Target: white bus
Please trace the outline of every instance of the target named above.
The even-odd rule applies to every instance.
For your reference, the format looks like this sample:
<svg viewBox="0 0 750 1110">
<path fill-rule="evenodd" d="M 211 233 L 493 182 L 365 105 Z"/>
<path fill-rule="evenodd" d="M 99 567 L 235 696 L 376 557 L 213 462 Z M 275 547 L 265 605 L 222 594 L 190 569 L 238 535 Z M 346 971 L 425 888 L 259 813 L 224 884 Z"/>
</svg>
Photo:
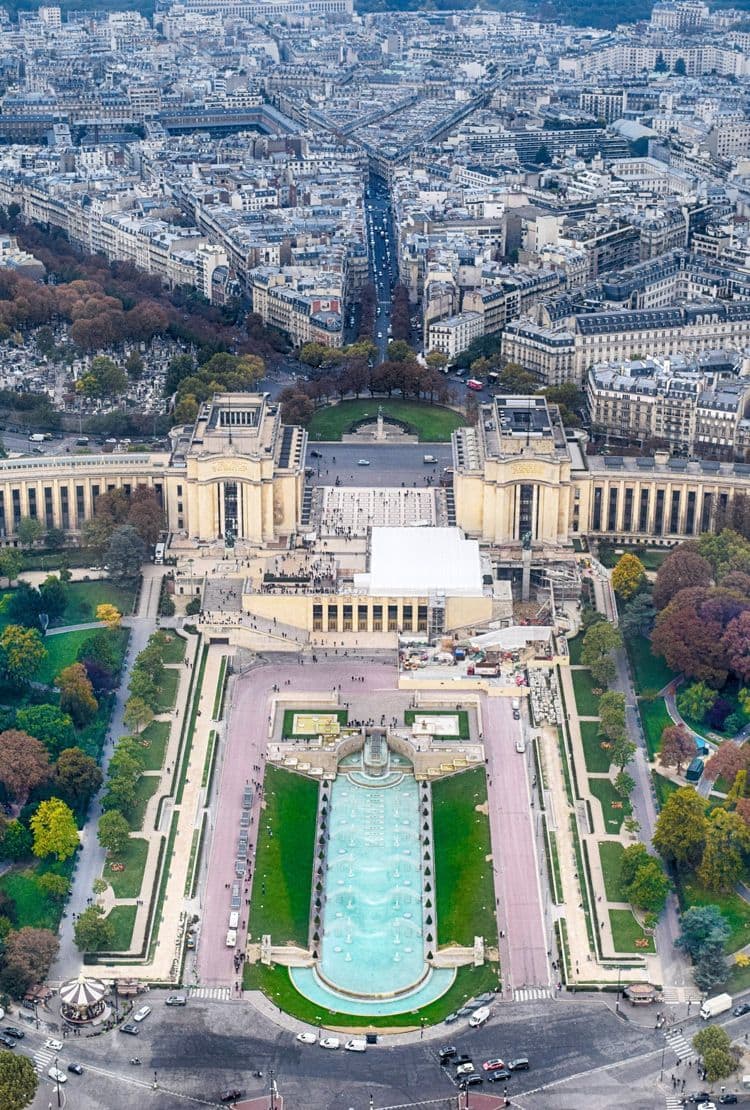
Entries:
<svg viewBox="0 0 750 1110">
<path fill-rule="evenodd" d="M 156 544 L 154 555 L 154 563 L 157 565 L 163 565 L 165 552 L 165 544 L 161 542 Z"/>
</svg>

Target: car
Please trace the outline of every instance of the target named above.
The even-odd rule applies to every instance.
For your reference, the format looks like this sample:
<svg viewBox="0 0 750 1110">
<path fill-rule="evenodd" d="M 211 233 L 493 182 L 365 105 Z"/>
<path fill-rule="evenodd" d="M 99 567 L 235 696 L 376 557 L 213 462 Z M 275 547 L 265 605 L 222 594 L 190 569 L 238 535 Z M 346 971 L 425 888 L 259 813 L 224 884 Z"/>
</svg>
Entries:
<svg viewBox="0 0 750 1110">
<path fill-rule="evenodd" d="M 484 1071 L 493 1071 L 505 1068 L 505 1065 L 503 1060 L 499 1058 L 493 1058 L 485 1061 L 482 1066 Z"/>
<path fill-rule="evenodd" d="M 461 1064 L 457 1066 L 456 1071 L 456 1076 L 462 1076 L 474 1073 L 475 1069 L 473 1063 L 469 1061 Z"/>
<path fill-rule="evenodd" d="M 296 1039 L 299 1043 L 308 1044 L 314 1044 L 317 1040 L 316 1034 L 308 1031 L 304 1031 L 296 1034 Z"/>
<path fill-rule="evenodd" d="M 508 1062 L 507 1067 L 511 1071 L 529 1070 L 530 1065 L 527 1057 L 521 1056 Z"/>
<path fill-rule="evenodd" d="M 719 1103 L 723 1105 L 731 1104 L 733 1105 L 738 1103 L 738 1098 L 736 1094 L 732 1093 L 726 1093 L 719 1098 Z"/>
<path fill-rule="evenodd" d="M 516 752 L 520 754 L 524 754 L 526 749 L 525 742 L 523 738 L 518 738 L 515 743 L 515 748 Z"/>
<path fill-rule="evenodd" d="M 716 1110 L 716 1104 L 712 1101 L 707 1101 L 699 1104 L 698 1110 Z"/>
<path fill-rule="evenodd" d="M 63 1047 L 63 1042 L 55 1039 L 47 1039 L 45 1042 L 45 1047 L 52 1050 L 57 1052 L 62 1051 Z"/>
<path fill-rule="evenodd" d="M 444 1024 L 451 1024 L 458 1021 L 458 1013 L 454 1012 L 448 1014 L 444 1019 Z"/>
<path fill-rule="evenodd" d="M 316 449 L 311 449 L 310 456 L 317 459 L 323 458 L 323 453 Z"/>
<path fill-rule="evenodd" d="M 133 1020 L 139 1023 L 149 1016 L 152 1011 L 151 1007 L 147 1005 L 144 1005 L 137 1010 L 133 1015 Z"/>
<path fill-rule="evenodd" d="M 364 1053 L 367 1047 L 367 1043 L 364 1037 L 357 1038 L 353 1038 L 345 1042 L 344 1046 L 345 1050 L 352 1052 Z"/>
<path fill-rule="evenodd" d="M 370 459 L 360 458 L 357 463 L 358 466 L 369 466 L 370 464 Z"/>
<path fill-rule="evenodd" d="M 138 1035 L 140 1031 L 137 1025 L 127 1022 L 120 1027 L 120 1032 L 131 1035 Z"/>
<path fill-rule="evenodd" d="M 517 721 L 520 720 L 520 712 L 517 710 L 513 710 L 513 719 Z"/>
<path fill-rule="evenodd" d="M 438 1050 L 438 1056 L 441 1064 L 447 1063 L 453 1057 L 457 1055 L 457 1049 L 453 1046 L 446 1046 Z"/>
<path fill-rule="evenodd" d="M 243 1092 L 238 1088 L 225 1088 L 220 1095 L 220 1101 L 226 1103 L 235 1101 L 241 1097 Z"/>
<path fill-rule="evenodd" d="M 187 997 L 184 995 L 170 995 L 165 1001 L 165 1005 L 172 1007 L 181 1007 L 187 1005 Z"/>
<path fill-rule="evenodd" d="M 480 1085 L 483 1083 L 483 1077 L 477 1073 L 472 1073 L 464 1078 L 461 1082 L 461 1087 L 468 1087 Z"/>
<path fill-rule="evenodd" d="M 196 939 L 195 935 L 190 934 L 187 939 L 187 946 L 186 944 L 187 949 L 192 950 L 196 948 Z"/>
<path fill-rule="evenodd" d="M 17 1043 L 12 1039 L 0 1034 L 0 1045 L 8 1049 L 15 1049 Z"/>
<path fill-rule="evenodd" d="M 17 1027 L 12 1026 L 2 1027 L 2 1034 L 19 1039 L 23 1039 L 25 1036 L 25 1032 Z"/>
<path fill-rule="evenodd" d="M 687 1101 L 691 1103 L 700 1105 L 711 1100 L 711 1093 L 704 1091 L 697 1091 L 699 1092 L 694 1092 L 689 1095 Z"/>
<path fill-rule="evenodd" d="M 739 1017 L 744 1015 L 750 1012 L 750 1003 L 743 1003 L 736 1006 L 732 1011 L 733 1016 Z"/>
<path fill-rule="evenodd" d="M 67 1067 L 67 1071 L 74 1074 L 79 1076 L 83 1074 L 84 1069 L 80 1064 L 76 1063 L 70 1063 Z"/>
<path fill-rule="evenodd" d="M 320 1039 L 319 1043 L 321 1048 L 335 1050 L 339 1048 L 341 1043 L 338 1037 L 326 1037 Z"/>
<path fill-rule="evenodd" d="M 505 1067 L 494 1071 L 492 1071 L 487 1074 L 486 1078 L 488 1082 L 507 1082 L 511 1077 L 511 1072 Z"/>
<path fill-rule="evenodd" d="M 456 1066 L 463 1064 L 472 1062 L 472 1056 L 465 1054 L 459 1054 L 461 1055 L 456 1055 L 452 1062 Z"/>
<path fill-rule="evenodd" d="M 57 1068 L 51 1067 L 48 1071 L 48 1077 L 56 1083 L 61 1084 L 67 1082 L 67 1076 Z"/>
</svg>

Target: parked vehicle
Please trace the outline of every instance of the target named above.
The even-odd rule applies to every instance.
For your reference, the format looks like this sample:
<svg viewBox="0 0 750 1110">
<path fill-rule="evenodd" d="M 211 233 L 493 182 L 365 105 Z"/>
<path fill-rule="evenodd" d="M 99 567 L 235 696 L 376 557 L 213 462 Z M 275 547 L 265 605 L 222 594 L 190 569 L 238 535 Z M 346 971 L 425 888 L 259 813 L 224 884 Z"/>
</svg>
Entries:
<svg viewBox="0 0 750 1110">
<path fill-rule="evenodd" d="M 7 1026 L 2 1029 L 2 1033 L 8 1036 L 13 1037 L 19 1039 L 23 1039 L 25 1036 L 25 1032 L 17 1027 L 11 1026 Z"/>
<path fill-rule="evenodd" d="M 529 1070 L 530 1064 L 528 1058 L 523 1055 L 508 1062 L 507 1067 L 512 1071 Z"/>
<path fill-rule="evenodd" d="M 139 1030 L 138 1026 L 129 1022 L 124 1024 L 120 1028 L 120 1032 L 131 1035 L 139 1035 Z"/>
<path fill-rule="evenodd" d="M 482 1026 L 490 1017 L 490 1011 L 489 1007 L 482 1007 L 473 1013 L 469 1020 L 469 1025 L 474 1028 Z"/>
<path fill-rule="evenodd" d="M 367 1044 L 365 1038 L 353 1038 L 345 1042 L 344 1048 L 348 1051 L 362 1053 L 366 1051 Z"/>
<path fill-rule="evenodd" d="M 445 1046 L 438 1051 L 438 1057 L 441 1064 L 447 1063 L 452 1057 L 456 1056 L 457 1052 L 455 1046 Z"/>
<path fill-rule="evenodd" d="M 459 1065 L 456 1069 L 456 1076 L 458 1077 L 474 1073 L 475 1070 L 472 1062 L 468 1062 Z"/>
<path fill-rule="evenodd" d="M 153 1009 L 148 1005 L 144 1005 L 137 1010 L 133 1015 L 133 1020 L 139 1023 L 149 1016 Z"/>
<path fill-rule="evenodd" d="M 327 1037 L 320 1039 L 319 1043 L 321 1048 L 332 1050 L 335 1050 L 339 1048 L 341 1043 L 339 1039 L 335 1037 Z"/>
<path fill-rule="evenodd" d="M 170 995 L 165 1001 L 165 1005 L 178 1007 L 187 1005 L 187 996 L 183 995 Z"/>
<path fill-rule="evenodd" d="M 732 1006 L 732 999 L 730 994 L 723 993 L 711 998 L 706 999 L 702 1005 L 700 1011 L 700 1017 L 704 1020 L 717 1016 L 730 1010 Z"/>
<path fill-rule="evenodd" d="M 296 1039 L 299 1043 L 308 1044 L 315 1044 L 317 1040 L 317 1037 L 315 1033 L 307 1031 L 302 1031 L 296 1035 Z"/>
</svg>

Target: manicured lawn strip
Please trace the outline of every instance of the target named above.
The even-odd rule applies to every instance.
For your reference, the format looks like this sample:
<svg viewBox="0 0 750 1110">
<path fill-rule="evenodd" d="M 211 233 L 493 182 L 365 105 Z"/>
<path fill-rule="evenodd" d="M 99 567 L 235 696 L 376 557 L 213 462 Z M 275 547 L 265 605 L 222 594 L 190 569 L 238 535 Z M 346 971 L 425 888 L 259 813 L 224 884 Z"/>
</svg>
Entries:
<svg viewBox="0 0 750 1110">
<path fill-rule="evenodd" d="M 648 548 L 640 545 L 626 546 L 617 545 L 616 549 L 608 547 L 599 555 L 603 564 L 610 569 L 615 566 L 622 554 L 627 553 L 637 555 L 646 570 L 656 571 L 664 560 L 670 553 L 671 549 L 666 547 Z"/>
<path fill-rule="evenodd" d="M 205 812 L 202 818 L 201 826 L 193 830 L 191 845 L 184 891 L 184 896 L 189 898 L 193 885 L 193 876 L 196 858 L 205 818 Z"/>
<path fill-rule="evenodd" d="M 253 882 L 249 924 L 253 938 L 257 940 L 264 934 L 270 934 L 274 943 L 307 945 L 310 909 L 318 791 L 317 783 L 298 774 L 270 766 L 266 768 L 264 797 L 266 802 L 260 827 Z"/>
<path fill-rule="evenodd" d="M 729 925 L 731 931 L 725 945 L 725 951 L 730 954 L 750 943 L 750 905 L 736 893 L 718 894 L 707 890 L 694 881 L 685 881 L 678 888 L 678 895 L 683 909 L 693 906 L 716 905 Z"/>
<path fill-rule="evenodd" d="M 662 808 L 671 794 L 679 788 L 678 784 L 655 771 L 652 771 L 652 777 L 656 793 L 658 808 Z"/>
<path fill-rule="evenodd" d="M 217 734 L 215 730 L 211 730 L 209 736 L 208 747 L 204 764 L 201 786 L 208 789 L 209 794 L 214 771 L 216 748 L 216 740 Z"/>
<path fill-rule="evenodd" d="M 337 441 L 348 431 L 352 424 L 371 415 L 375 423 L 380 405 L 385 417 L 391 416 L 410 425 L 418 435 L 421 442 L 449 442 L 452 431 L 468 422 L 461 414 L 444 407 L 388 398 L 349 400 L 317 410 L 312 416 L 308 424 L 308 434 L 311 441 Z"/>
<path fill-rule="evenodd" d="M 243 988 L 247 990 L 260 990 L 285 1012 L 312 1025 L 319 1025 L 319 1018 L 326 1027 L 359 1029 L 398 1028 L 418 1028 L 422 1018 L 428 1025 L 435 1024 L 462 1006 L 469 999 L 497 988 L 499 984 L 499 966 L 495 964 L 459 967 L 453 984 L 441 998 L 417 1011 L 379 1017 L 371 1017 L 336 1013 L 309 1000 L 297 991 L 290 980 L 288 968 L 281 966 L 265 966 L 259 963 L 253 964 L 246 962 L 243 968 Z"/>
<path fill-rule="evenodd" d="M 410 709 L 405 711 L 404 717 L 405 725 L 409 726 L 413 725 L 415 719 L 419 717 L 430 716 L 458 716 L 459 734 L 445 734 L 438 739 L 457 739 L 466 740 L 470 739 L 469 718 L 467 710 L 434 710 L 430 709 L 418 710 L 414 710 Z"/>
<path fill-rule="evenodd" d="M 606 896 L 609 901 L 618 902 L 628 901 L 626 894 L 622 888 L 620 875 L 621 859 L 624 848 L 619 841 L 600 841 L 598 844 L 601 866 L 603 874 Z"/>
<path fill-rule="evenodd" d="M 577 820 L 574 814 L 570 814 L 569 819 L 576 861 L 576 868 L 583 897 L 583 906 L 590 949 L 595 955 L 600 951 L 592 922 L 590 900 L 591 896 L 588 879 L 589 875 L 588 870 L 585 866 L 583 853 L 584 848 L 579 835 Z"/>
<path fill-rule="evenodd" d="M 582 721 L 580 725 L 586 768 L 591 773 L 608 773 L 611 761 L 608 751 L 602 748 L 602 738 L 599 733 L 599 723 L 592 721 Z"/>
<path fill-rule="evenodd" d="M 165 850 L 160 856 L 161 872 L 159 883 L 158 895 L 151 920 L 151 928 L 147 959 L 149 963 L 153 958 L 161 924 L 162 913 L 174 847 L 180 816 L 179 812 L 175 811 L 172 816 L 169 835 Z"/>
<path fill-rule="evenodd" d="M 663 729 L 673 723 L 669 715 L 663 698 L 650 699 L 644 698 L 638 698 L 638 706 L 645 735 L 647 748 L 650 759 L 655 759 L 661 745 L 661 736 Z"/>
<path fill-rule="evenodd" d="M 615 952 L 621 953 L 643 953 L 655 951 L 653 937 L 646 936 L 630 910 L 616 909 L 610 909 L 609 914 Z M 648 939 L 648 946 L 636 946 L 636 940 Z"/>
<path fill-rule="evenodd" d="M 222 656 L 220 666 L 212 714 L 212 719 L 217 720 L 221 719 L 226 681 L 227 663 L 227 656 Z"/>
<path fill-rule="evenodd" d="M 566 748 L 566 744 L 562 728 L 558 725 L 557 729 L 559 754 L 562 767 L 567 799 L 570 806 L 574 806 L 574 798 L 571 781 Z"/>
<path fill-rule="evenodd" d="M 169 721 L 159 721 L 153 720 L 140 734 L 140 738 L 148 742 L 148 746 L 143 747 L 142 752 L 143 769 L 147 771 L 154 770 L 160 770 L 164 763 L 165 751 L 169 739 L 171 726 Z"/>
<path fill-rule="evenodd" d="M 165 643 L 162 652 L 162 659 L 165 665 L 175 664 L 183 662 L 185 654 L 186 644 L 185 638 L 172 631 L 166 634 L 171 637 L 169 641 Z"/>
<path fill-rule="evenodd" d="M 556 833 L 548 828 L 546 815 L 544 821 L 544 826 L 547 844 L 548 869 L 551 893 L 555 904 L 562 904 L 564 900 Z"/>
<path fill-rule="evenodd" d="M 166 712 L 174 707 L 176 699 L 176 693 L 179 680 L 179 670 L 173 667 L 165 669 L 158 693 L 158 699 L 153 711 L 157 713 Z"/>
<path fill-rule="evenodd" d="M 652 654 L 650 641 L 642 636 L 637 636 L 625 641 L 633 670 L 636 692 L 639 696 L 652 696 L 656 694 L 672 681 L 676 677 L 674 672 L 667 666 L 663 659 Z"/>
<path fill-rule="evenodd" d="M 585 669 L 580 670 L 572 670 L 571 674 L 575 695 L 576 704 L 579 716 L 590 717 L 599 717 L 599 697 L 593 693 L 594 685 L 591 670 Z"/>
<path fill-rule="evenodd" d="M 39 887 L 36 881 L 41 875 L 50 872 L 68 877 L 72 875 L 74 856 L 65 861 L 38 861 L 35 865 L 23 864 L 0 877 L 0 889 L 13 899 L 15 906 L 15 917 L 14 926 L 18 928 L 26 926 L 49 929 L 55 933 L 58 929 L 65 901 L 52 898 Z"/>
<path fill-rule="evenodd" d="M 134 807 L 127 815 L 134 830 L 142 830 L 147 804 L 158 788 L 160 780 L 159 775 L 143 775 L 138 781 L 135 789 L 136 799 Z"/>
<path fill-rule="evenodd" d="M 294 719 L 296 715 L 308 713 L 321 715 L 324 714 L 337 717 L 339 723 L 342 728 L 347 725 L 348 717 L 348 711 L 345 709 L 296 709 L 285 709 L 282 726 L 282 738 L 287 739 L 300 739 L 318 735 L 318 733 L 297 733 L 293 732 L 294 724 Z"/>
<path fill-rule="evenodd" d="M 202 816 L 196 855 L 193 866 L 192 879 L 192 883 L 190 891 L 190 897 L 195 897 L 200 875 L 200 866 L 205 839 L 205 832 L 207 821 L 207 815 L 205 812 Z"/>
<path fill-rule="evenodd" d="M 131 837 L 124 851 L 107 860 L 104 867 L 103 878 L 111 884 L 116 899 L 123 899 L 136 898 L 140 894 L 148 851 L 148 843 L 144 838 Z M 113 871 L 110 863 L 125 864 L 125 871 Z"/>
<path fill-rule="evenodd" d="M 589 778 L 589 792 L 601 802 L 605 829 L 609 833 L 619 833 L 625 817 L 632 813 L 632 807 L 629 799 L 619 797 L 610 779 Z M 621 809 L 617 805 L 613 807 L 613 803 L 622 803 Z"/>
<path fill-rule="evenodd" d="M 105 919 L 114 925 L 115 933 L 111 948 L 112 952 L 125 952 L 130 948 L 137 910 L 137 905 L 114 906 Z"/>
<path fill-rule="evenodd" d="M 489 824 L 487 814 L 477 811 L 477 806 L 486 804 L 487 796 L 484 768 L 476 768 L 440 780 L 432 786 L 435 877 L 438 945 L 472 945 L 474 936 L 483 935 L 487 945 L 496 945 L 497 935 L 493 878 Z"/>
<path fill-rule="evenodd" d="M 191 705 L 190 714 L 184 713 L 178 760 L 180 765 L 175 802 L 181 804 L 190 756 L 193 737 L 207 660 L 208 645 L 204 644 L 201 652 L 197 676 L 194 668 L 188 693 L 187 705 Z"/>
<path fill-rule="evenodd" d="M 583 634 L 579 634 L 572 638 L 568 639 L 568 651 L 570 663 L 572 665 L 579 665 L 581 652 L 583 644 Z"/>
<path fill-rule="evenodd" d="M 129 586 L 121 587 L 108 580 L 94 580 L 87 582 L 70 582 L 67 587 L 68 595 L 67 603 L 60 620 L 55 623 L 61 626 L 88 622 L 96 619 L 96 607 L 101 604 L 112 604 L 125 616 L 131 615 L 136 591 L 135 584 Z"/>
</svg>

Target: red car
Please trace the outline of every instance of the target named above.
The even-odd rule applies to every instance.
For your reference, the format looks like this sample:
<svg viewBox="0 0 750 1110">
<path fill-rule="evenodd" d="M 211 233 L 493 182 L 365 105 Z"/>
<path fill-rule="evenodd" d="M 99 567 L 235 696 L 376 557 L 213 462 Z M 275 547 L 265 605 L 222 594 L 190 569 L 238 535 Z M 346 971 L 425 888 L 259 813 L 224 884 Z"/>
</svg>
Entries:
<svg viewBox="0 0 750 1110">
<path fill-rule="evenodd" d="M 482 1066 L 484 1071 L 493 1071 L 505 1068 L 504 1061 L 498 1058 L 494 1058 L 485 1061 Z"/>
</svg>

